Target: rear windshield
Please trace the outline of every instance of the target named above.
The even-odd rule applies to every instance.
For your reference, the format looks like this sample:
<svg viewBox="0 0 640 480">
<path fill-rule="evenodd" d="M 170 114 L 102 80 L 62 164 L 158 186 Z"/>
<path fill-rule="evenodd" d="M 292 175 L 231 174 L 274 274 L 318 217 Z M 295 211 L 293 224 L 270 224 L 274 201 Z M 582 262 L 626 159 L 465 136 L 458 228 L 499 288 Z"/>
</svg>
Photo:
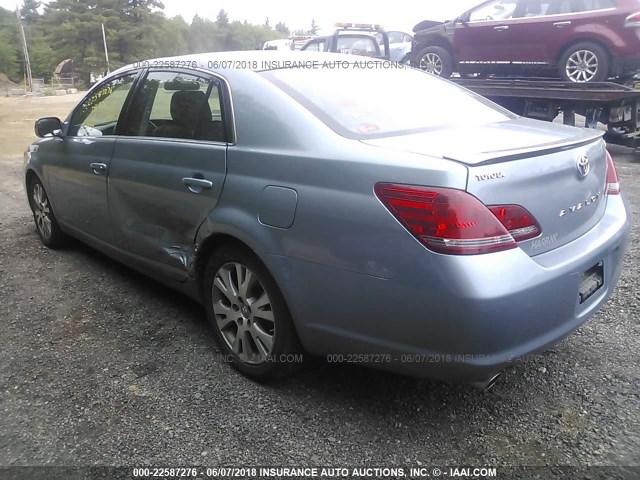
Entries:
<svg viewBox="0 0 640 480">
<path fill-rule="evenodd" d="M 513 119 L 514 115 L 477 95 L 452 83 L 411 68 L 400 68 L 391 62 L 376 62 L 366 60 L 350 64 L 348 68 L 341 62 L 335 62 L 332 69 L 326 65 L 316 69 L 282 69 L 262 72 L 263 75 L 308 109 L 339 134 L 351 138 L 371 138 L 409 134 L 440 128 L 455 126 L 462 128 L 469 126 L 484 125 Z M 360 64 L 368 67 L 357 68 Z"/>
</svg>

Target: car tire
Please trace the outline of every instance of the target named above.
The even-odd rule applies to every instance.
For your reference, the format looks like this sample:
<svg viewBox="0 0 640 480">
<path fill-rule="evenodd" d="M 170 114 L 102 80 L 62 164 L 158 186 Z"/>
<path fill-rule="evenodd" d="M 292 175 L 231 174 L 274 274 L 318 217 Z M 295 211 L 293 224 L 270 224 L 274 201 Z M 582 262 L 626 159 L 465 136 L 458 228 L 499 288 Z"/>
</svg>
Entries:
<svg viewBox="0 0 640 480">
<path fill-rule="evenodd" d="M 445 78 L 450 78 L 453 72 L 454 63 L 452 54 L 444 48 L 436 46 L 429 46 L 420 51 L 417 57 L 417 62 L 416 67 L 431 74 Z"/>
<path fill-rule="evenodd" d="M 41 240 L 48 248 L 55 249 L 62 247 L 67 243 L 68 238 L 60 229 L 45 189 L 39 179 L 35 178 L 28 183 L 29 204 L 31 208 L 37 232 Z"/>
<path fill-rule="evenodd" d="M 588 83 L 605 81 L 609 76 L 611 60 L 609 55 L 605 48 L 595 43 L 589 42 L 581 42 L 571 47 L 561 56 L 559 64 L 559 75 L 565 81 L 575 83 Z"/>
<path fill-rule="evenodd" d="M 213 329 L 216 340 L 226 362 L 243 374 L 255 380 L 264 382 L 277 380 L 292 374 L 303 365 L 303 353 L 287 305 L 275 281 L 263 263 L 248 249 L 236 246 L 223 246 L 211 256 L 205 270 L 203 295 L 207 317 Z"/>
</svg>

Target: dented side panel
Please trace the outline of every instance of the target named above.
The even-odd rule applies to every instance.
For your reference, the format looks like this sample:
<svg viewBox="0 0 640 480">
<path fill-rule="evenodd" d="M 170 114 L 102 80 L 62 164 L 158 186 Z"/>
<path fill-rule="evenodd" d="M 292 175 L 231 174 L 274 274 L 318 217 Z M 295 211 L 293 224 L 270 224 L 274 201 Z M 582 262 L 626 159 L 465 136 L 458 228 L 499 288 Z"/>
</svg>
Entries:
<svg viewBox="0 0 640 480">
<path fill-rule="evenodd" d="M 222 191 L 226 172 L 226 145 L 218 145 L 161 139 L 121 138 L 116 143 L 109 176 L 109 201 L 111 216 L 116 233 L 114 237 L 118 248 L 183 271 L 186 279 L 194 254 L 194 239 L 202 222 L 217 205 Z M 183 182 L 188 178 L 199 178 L 211 182 L 211 188 L 193 188 Z"/>
</svg>

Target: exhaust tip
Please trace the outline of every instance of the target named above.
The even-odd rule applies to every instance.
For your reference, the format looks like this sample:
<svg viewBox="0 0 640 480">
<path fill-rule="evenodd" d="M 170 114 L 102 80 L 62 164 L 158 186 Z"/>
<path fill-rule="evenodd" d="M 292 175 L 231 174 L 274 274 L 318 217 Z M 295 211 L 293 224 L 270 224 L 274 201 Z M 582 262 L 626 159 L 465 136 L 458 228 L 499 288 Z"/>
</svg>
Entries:
<svg viewBox="0 0 640 480">
<path fill-rule="evenodd" d="M 486 380 L 473 382 L 471 384 L 472 386 L 481 392 L 486 392 L 493 388 L 503 373 L 498 373 Z"/>
</svg>

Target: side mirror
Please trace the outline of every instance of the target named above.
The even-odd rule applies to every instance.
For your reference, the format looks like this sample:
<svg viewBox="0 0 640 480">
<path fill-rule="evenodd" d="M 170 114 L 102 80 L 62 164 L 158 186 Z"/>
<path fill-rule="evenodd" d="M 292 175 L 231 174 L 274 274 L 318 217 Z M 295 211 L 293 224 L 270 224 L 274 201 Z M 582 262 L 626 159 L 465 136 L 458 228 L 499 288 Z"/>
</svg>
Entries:
<svg viewBox="0 0 640 480">
<path fill-rule="evenodd" d="M 61 136 L 62 128 L 62 123 L 60 119 L 56 117 L 46 117 L 38 119 L 35 123 L 35 132 L 37 136 L 41 138 L 49 135 L 56 136 Z"/>
<path fill-rule="evenodd" d="M 467 15 L 461 15 L 454 20 L 454 25 L 459 24 L 466 25 L 468 22 Z"/>
</svg>

